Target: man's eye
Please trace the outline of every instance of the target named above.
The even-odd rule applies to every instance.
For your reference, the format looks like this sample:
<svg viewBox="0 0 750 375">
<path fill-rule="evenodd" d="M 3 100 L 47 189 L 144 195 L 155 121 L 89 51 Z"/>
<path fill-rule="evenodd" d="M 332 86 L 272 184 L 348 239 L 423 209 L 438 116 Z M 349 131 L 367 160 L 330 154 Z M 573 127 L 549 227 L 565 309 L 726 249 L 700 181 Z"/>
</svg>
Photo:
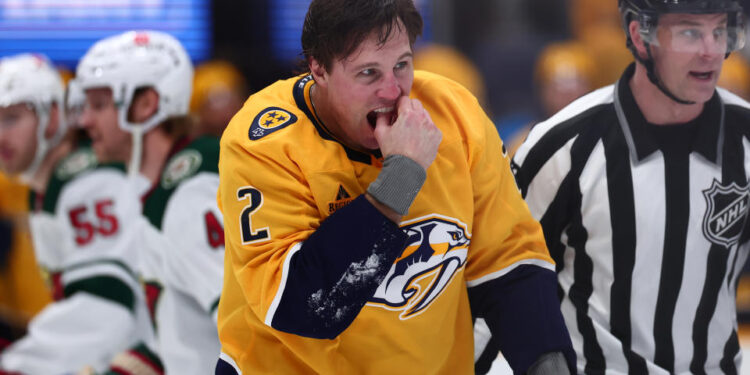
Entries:
<svg viewBox="0 0 750 375">
<path fill-rule="evenodd" d="M 701 37 L 701 33 L 699 30 L 693 29 L 685 29 L 687 30 L 683 30 L 681 34 L 689 38 L 694 39 L 700 39 Z"/>
<path fill-rule="evenodd" d="M 0 116 L 0 123 L 5 123 L 3 124 L 11 125 L 18 121 L 18 119 L 21 117 L 17 114 L 14 113 L 10 114 L 6 114 L 2 116 Z"/>
<path fill-rule="evenodd" d="M 366 69 L 362 71 L 361 70 L 360 75 L 367 77 L 369 77 L 375 75 L 375 73 L 374 69 Z"/>
<path fill-rule="evenodd" d="M 396 70 L 400 70 L 406 68 L 408 65 L 409 64 L 405 61 L 397 63 L 394 69 Z"/>
</svg>

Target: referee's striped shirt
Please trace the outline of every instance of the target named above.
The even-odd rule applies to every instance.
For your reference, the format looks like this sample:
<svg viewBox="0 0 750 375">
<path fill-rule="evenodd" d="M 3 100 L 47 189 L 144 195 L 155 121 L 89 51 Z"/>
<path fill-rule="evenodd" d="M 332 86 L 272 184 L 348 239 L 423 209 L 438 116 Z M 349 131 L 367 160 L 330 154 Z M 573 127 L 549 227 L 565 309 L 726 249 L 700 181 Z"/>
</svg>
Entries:
<svg viewBox="0 0 750 375">
<path fill-rule="evenodd" d="M 514 157 L 513 166 L 521 190 L 533 215 L 541 222 L 550 251 L 557 264 L 562 310 L 578 356 L 578 371 L 588 374 L 710 374 L 737 374 L 740 359 L 736 322 L 735 294 L 737 279 L 748 254 L 746 219 L 749 200 L 748 177 L 750 173 L 750 104 L 719 88 L 696 121 L 676 126 L 656 126 L 648 124 L 637 106 L 628 84 L 635 67 L 631 65 L 617 84 L 589 93 L 546 121 L 536 125 Z"/>
</svg>

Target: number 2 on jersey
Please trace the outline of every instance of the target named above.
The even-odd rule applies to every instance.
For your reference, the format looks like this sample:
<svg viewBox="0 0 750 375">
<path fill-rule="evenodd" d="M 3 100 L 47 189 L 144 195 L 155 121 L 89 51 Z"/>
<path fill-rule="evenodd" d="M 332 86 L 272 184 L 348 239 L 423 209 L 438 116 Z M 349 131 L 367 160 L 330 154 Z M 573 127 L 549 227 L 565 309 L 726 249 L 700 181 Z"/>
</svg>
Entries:
<svg viewBox="0 0 750 375">
<path fill-rule="evenodd" d="M 242 243 L 243 245 L 259 241 L 265 240 L 270 238 L 268 227 L 263 228 L 256 231 L 252 230 L 251 218 L 250 216 L 262 206 L 263 202 L 262 193 L 256 188 L 249 186 L 238 188 L 237 195 L 237 199 L 240 201 L 248 199 L 250 203 L 244 207 L 240 215 L 240 226 L 242 237 Z"/>
</svg>

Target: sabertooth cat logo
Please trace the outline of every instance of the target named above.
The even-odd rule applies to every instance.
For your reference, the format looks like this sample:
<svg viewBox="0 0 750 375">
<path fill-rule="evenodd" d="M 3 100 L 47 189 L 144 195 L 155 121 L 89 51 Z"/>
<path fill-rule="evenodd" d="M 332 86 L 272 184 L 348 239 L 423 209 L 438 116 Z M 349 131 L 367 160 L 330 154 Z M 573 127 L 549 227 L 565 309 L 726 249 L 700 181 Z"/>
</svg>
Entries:
<svg viewBox="0 0 750 375">
<path fill-rule="evenodd" d="M 394 311 L 401 311 L 400 319 L 405 320 L 415 316 L 426 310 L 441 294 L 447 287 L 453 278 L 465 265 L 471 236 L 467 232 L 466 225 L 455 219 L 436 215 L 430 215 L 406 223 L 402 228 L 409 236 L 408 244 L 401 256 L 393 265 L 371 300 L 366 304 Z"/>
<path fill-rule="evenodd" d="M 707 205 L 707 207 L 703 222 L 703 231 L 706 238 L 713 243 L 721 246 L 730 247 L 736 243 L 742 234 L 744 228 L 748 210 L 748 205 L 750 198 L 750 191 L 748 191 L 748 186 L 740 187 L 733 182 L 727 186 L 721 186 L 719 182 L 714 180 L 711 187 L 703 192 Z"/>
</svg>

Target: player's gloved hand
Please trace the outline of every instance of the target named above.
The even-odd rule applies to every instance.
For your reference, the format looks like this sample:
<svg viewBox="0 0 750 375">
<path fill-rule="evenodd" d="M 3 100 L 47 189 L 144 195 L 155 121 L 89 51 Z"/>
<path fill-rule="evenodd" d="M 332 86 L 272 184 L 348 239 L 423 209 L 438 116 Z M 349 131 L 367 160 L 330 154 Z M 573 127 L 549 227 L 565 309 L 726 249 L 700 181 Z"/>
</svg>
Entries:
<svg viewBox="0 0 750 375">
<path fill-rule="evenodd" d="M 401 96 L 397 103 L 397 117 L 391 126 L 391 114 L 378 114 L 374 134 L 382 154 L 386 158 L 390 155 L 403 155 L 414 161 L 427 170 L 434 160 L 440 143 L 442 139 L 442 132 L 436 127 L 429 114 L 418 99 L 411 99 L 406 96 Z"/>
</svg>

